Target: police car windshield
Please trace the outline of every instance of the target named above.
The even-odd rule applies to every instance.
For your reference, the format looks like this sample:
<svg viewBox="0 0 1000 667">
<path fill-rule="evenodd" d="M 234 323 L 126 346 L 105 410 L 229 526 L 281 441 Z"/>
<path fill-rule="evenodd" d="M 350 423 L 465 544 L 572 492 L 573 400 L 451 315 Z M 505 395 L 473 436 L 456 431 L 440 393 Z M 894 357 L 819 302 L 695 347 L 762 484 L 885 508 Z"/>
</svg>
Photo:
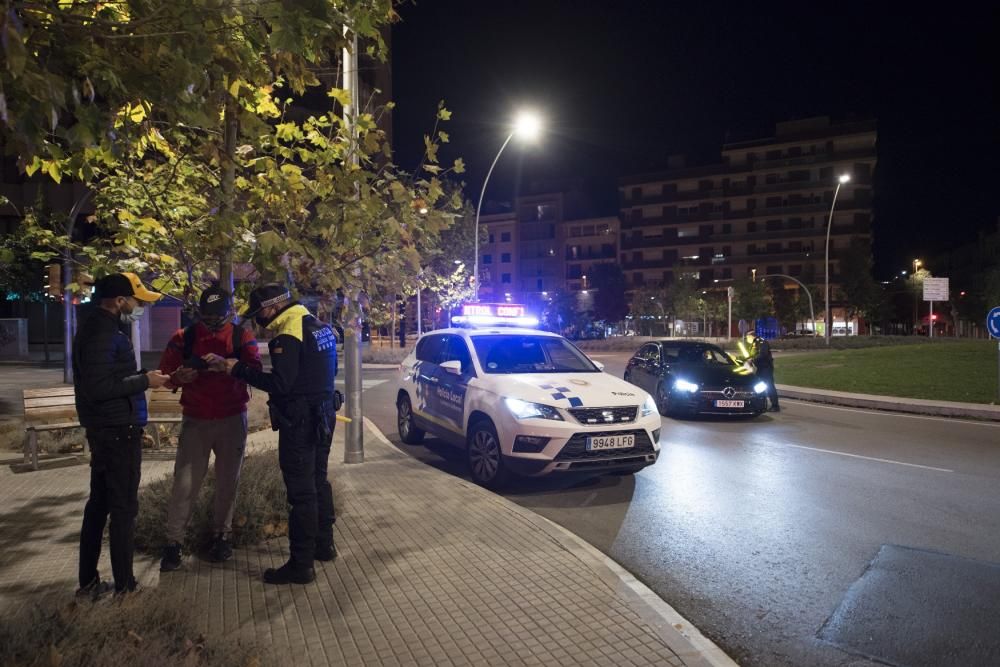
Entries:
<svg viewBox="0 0 1000 667">
<path fill-rule="evenodd" d="M 596 372 L 601 372 L 589 359 L 573 346 L 563 339 L 554 337 L 523 335 L 491 335 L 487 336 L 473 336 L 472 340 L 481 365 L 486 373 L 499 374 L 538 373 Z"/>
</svg>

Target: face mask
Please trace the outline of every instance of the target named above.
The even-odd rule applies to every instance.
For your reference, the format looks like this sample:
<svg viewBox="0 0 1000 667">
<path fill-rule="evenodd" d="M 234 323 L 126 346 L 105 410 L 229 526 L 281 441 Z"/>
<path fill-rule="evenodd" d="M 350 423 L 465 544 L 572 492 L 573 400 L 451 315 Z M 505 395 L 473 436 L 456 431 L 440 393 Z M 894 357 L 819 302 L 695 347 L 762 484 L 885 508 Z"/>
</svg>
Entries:
<svg viewBox="0 0 1000 667">
<path fill-rule="evenodd" d="M 144 306 L 137 306 L 129 313 L 121 313 L 120 318 L 125 323 L 129 323 L 138 322 L 142 318 L 144 311 Z"/>
<path fill-rule="evenodd" d="M 212 331 L 220 331 L 230 321 L 230 317 L 225 317 L 221 318 L 203 318 L 202 321 L 207 328 Z"/>
</svg>

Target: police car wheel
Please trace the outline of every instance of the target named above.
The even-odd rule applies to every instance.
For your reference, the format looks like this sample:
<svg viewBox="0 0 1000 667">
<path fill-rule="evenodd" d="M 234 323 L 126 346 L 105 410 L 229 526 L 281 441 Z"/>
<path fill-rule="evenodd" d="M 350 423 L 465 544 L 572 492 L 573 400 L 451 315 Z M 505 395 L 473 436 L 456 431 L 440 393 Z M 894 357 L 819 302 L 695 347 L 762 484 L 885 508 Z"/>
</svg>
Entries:
<svg viewBox="0 0 1000 667">
<path fill-rule="evenodd" d="M 490 421 L 484 419 L 477 422 L 470 428 L 468 435 L 467 450 L 468 462 L 471 475 L 474 482 L 490 489 L 498 489 L 506 482 L 508 474 L 495 427 Z"/>
<path fill-rule="evenodd" d="M 397 421 L 398 431 L 401 441 L 407 444 L 420 444 L 423 440 L 426 432 L 416 427 L 409 397 L 405 393 L 399 397 L 397 404 Z"/>
</svg>

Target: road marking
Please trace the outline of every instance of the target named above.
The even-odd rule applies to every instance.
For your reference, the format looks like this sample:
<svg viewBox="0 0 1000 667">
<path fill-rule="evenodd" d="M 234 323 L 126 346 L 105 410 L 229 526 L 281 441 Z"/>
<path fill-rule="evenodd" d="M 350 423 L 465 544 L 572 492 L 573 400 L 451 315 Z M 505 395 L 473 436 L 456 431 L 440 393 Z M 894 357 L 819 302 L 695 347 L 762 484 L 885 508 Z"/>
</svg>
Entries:
<svg viewBox="0 0 1000 667">
<path fill-rule="evenodd" d="M 938 421 L 992 427 L 996 428 L 1000 427 L 1000 423 L 991 422 L 954 417 L 943 417 L 920 415 L 894 411 L 865 408 L 856 408 L 837 406 L 799 399 L 783 398 L 782 402 L 790 402 L 794 404 L 840 411 L 854 412 L 866 414 L 909 418 L 914 419 Z"/>
<path fill-rule="evenodd" d="M 785 444 L 784 446 L 818 452 L 831 454 L 868 460 L 905 466 L 943 472 L 953 473 L 954 470 L 916 464 L 874 457 L 872 457 L 836 451 L 797 445 Z"/>
</svg>

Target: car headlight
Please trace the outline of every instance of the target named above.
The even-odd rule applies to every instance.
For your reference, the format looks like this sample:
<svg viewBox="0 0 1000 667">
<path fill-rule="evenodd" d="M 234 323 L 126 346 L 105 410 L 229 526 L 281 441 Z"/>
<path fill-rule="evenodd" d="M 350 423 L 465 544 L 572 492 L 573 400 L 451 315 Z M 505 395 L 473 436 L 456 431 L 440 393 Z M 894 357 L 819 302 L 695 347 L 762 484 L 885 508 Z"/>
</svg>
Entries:
<svg viewBox="0 0 1000 667">
<path fill-rule="evenodd" d="M 654 399 L 650 396 L 648 394 L 641 408 L 641 416 L 645 417 L 658 411 Z"/>
<path fill-rule="evenodd" d="M 525 419 L 536 418 L 563 421 L 563 419 L 556 408 L 541 404 L 524 401 L 516 398 L 509 397 L 504 399 L 506 406 L 517 419 Z"/>
<path fill-rule="evenodd" d="M 766 382 L 760 381 L 754 385 L 753 390 L 758 394 L 763 394 L 768 390 L 768 386 Z"/>
<path fill-rule="evenodd" d="M 700 389 L 698 385 L 683 379 L 677 379 L 674 383 L 674 389 L 681 391 L 692 393 L 696 392 Z"/>
</svg>

